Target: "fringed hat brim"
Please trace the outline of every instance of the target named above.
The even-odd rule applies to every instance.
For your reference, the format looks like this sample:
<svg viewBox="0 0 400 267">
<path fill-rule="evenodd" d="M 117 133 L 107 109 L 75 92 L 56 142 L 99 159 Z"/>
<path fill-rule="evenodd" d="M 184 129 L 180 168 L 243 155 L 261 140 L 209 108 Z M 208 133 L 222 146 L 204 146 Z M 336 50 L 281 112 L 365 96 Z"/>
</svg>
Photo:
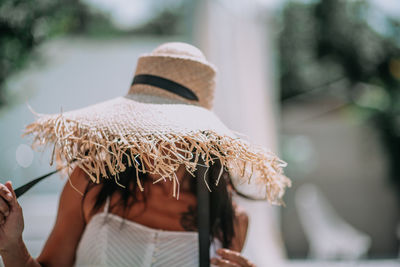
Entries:
<svg viewBox="0 0 400 267">
<path fill-rule="evenodd" d="M 256 183 L 265 193 L 266 199 L 272 203 L 281 204 L 281 199 L 287 186 L 290 186 L 290 181 L 283 173 L 282 169 L 286 164 L 270 151 L 250 144 L 246 141 L 239 138 L 222 123 L 214 113 L 204 108 L 188 104 L 146 103 L 140 102 L 128 97 L 120 97 L 81 109 L 58 114 L 48 115 L 40 114 L 34 123 L 28 125 L 24 133 L 33 135 L 33 146 L 48 144 L 54 145 L 52 157 L 70 165 L 74 162 L 87 173 L 93 182 L 99 183 L 101 177 L 107 178 L 106 169 L 114 175 L 125 170 L 123 158 L 127 160 L 129 166 L 135 165 L 138 171 L 161 175 L 162 180 L 168 179 L 175 184 L 173 195 L 177 197 L 179 190 L 175 173 L 180 165 L 184 165 L 189 173 L 194 174 L 199 158 L 209 167 L 217 157 L 225 169 L 241 183 Z M 138 186 L 142 188 L 141 182 L 137 179 Z"/>
</svg>

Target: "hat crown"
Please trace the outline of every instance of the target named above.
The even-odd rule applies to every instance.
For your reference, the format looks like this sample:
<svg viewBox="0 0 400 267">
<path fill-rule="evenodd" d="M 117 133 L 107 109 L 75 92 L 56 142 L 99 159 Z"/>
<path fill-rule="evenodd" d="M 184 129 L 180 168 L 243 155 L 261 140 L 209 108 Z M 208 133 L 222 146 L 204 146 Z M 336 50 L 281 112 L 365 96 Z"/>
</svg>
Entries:
<svg viewBox="0 0 400 267">
<path fill-rule="evenodd" d="M 159 46 L 150 53 L 139 57 L 134 80 L 129 90 L 128 95 L 149 95 L 153 97 L 160 97 L 164 99 L 168 102 L 175 100 L 181 103 L 201 106 L 208 109 L 212 109 L 214 95 L 216 68 L 210 63 L 207 60 L 203 53 L 196 47 L 186 43 L 176 42 L 165 43 Z M 169 84 L 172 82 L 177 85 L 180 89 L 186 92 L 182 94 L 176 92 L 176 88 L 171 91 L 165 84 L 161 85 L 158 81 L 153 81 L 161 78 Z M 138 77 L 143 79 L 143 75 L 152 80 L 143 81 L 138 82 L 136 78 Z M 184 94 L 188 94 L 192 96 L 187 98 Z"/>
<path fill-rule="evenodd" d="M 196 47 L 186 43 L 178 42 L 169 42 L 171 43 L 166 43 L 159 46 L 157 48 L 153 50 L 151 54 L 155 56 L 163 56 L 192 57 L 190 58 L 206 61 L 206 58 L 202 52 Z"/>
</svg>

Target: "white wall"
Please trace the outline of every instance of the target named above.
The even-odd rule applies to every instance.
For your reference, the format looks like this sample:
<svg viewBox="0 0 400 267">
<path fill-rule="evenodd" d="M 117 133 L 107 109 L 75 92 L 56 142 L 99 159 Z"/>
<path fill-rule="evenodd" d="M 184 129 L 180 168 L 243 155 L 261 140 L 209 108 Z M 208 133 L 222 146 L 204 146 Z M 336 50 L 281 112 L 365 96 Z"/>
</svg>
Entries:
<svg viewBox="0 0 400 267">
<path fill-rule="evenodd" d="M 274 37 L 272 33 L 273 20 L 269 9 L 258 1 L 247 0 L 219 1 L 207 0 L 209 1 L 198 1 L 194 36 L 195 42 L 205 53 L 207 58 L 216 65 L 219 70 L 215 101 L 215 111 L 230 128 L 246 135 L 251 142 L 271 148 L 273 151 L 277 151 L 277 109 L 274 59 Z M 243 253 L 259 266 L 277 266 L 281 264 L 285 254 L 283 248 L 279 227 L 279 210 L 264 202 L 254 202 L 238 198 L 237 200 L 241 206 L 245 207 L 250 216 L 250 223 L 247 241 Z"/>
</svg>

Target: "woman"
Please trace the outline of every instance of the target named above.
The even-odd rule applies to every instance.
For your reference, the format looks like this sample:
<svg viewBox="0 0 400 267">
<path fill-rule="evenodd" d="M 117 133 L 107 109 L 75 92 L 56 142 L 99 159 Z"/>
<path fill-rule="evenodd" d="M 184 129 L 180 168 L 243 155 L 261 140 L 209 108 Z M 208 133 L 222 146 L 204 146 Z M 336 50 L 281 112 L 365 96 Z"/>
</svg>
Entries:
<svg viewBox="0 0 400 267">
<path fill-rule="evenodd" d="M 84 239 L 82 237 L 86 227 L 94 227 L 92 219 L 96 216 L 102 215 L 107 198 L 110 197 L 110 212 L 119 218 L 138 223 L 151 228 L 169 231 L 196 231 L 195 214 L 196 197 L 192 192 L 191 185 L 184 169 L 180 168 L 177 174 L 182 183 L 179 201 L 171 197 L 170 192 L 171 183 L 161 183 L 150 186 L 149 181 L 159 178 L 148 175 L 146 184 L 146 195 L 139 192 L 131 181 L 135 179 L 125 179 L 133 190 L 129 191 L 112 183 L 96 185 L 92 184 L 86 174 L 80 168 L 76 168 L 70 177 L 71 183 L 66 183 L 61 195 L 56 223 L 39 257 L 35 260 L 29 254 L 22 240 L 22 233 L 24 225 L 22 214 L 22 210 L 17 201 L 10 182 L 4 185 L 0 184 L 0 250 L 5 266 L 73 266 L 77 259 L 79 266 L 87 266 L 88 261 L 84 262 L 79 257 L 89 257 L 101 255 L 79 255 L 86 251 L 79 246 L 80 242 L 96 241 L 94 236 Z M 239 254 L 244 244 L 248 222 L 245 213 L 237 210 L 233 212 L 233 206 L 218 211 L 219 213 L 214 220 L 214 225 L 219 226 L 216 235 L 222 239 L 215 242 L 227 243 L 229 249 L 219 250 L 219 255 L 211 259 L 211 263 L 220 266 L 253 266 L 250 262 Z M 109 266 L 143 266 L 141 265 L 118 265 L 118 261 L 112 262 L 112 259 Z M 128 227 L 120 229 L 123 235 L 134 228 Z M 220 229 L 221 225 L 215 224 L 216 220 L 221 221 L 228 228 Z M 219 200 L 221 206 L 229 206 L 230 203 Z M 228 215 L 219 215 L 228 208 Z M 179 266 L 172 261 L 170 266 Z M 128 170 L 126 178 L 133 172 Z M 80 195 L 78 191 L 85 192 L 84 196 Z M 130 250 L 135 253 L 134 248 L 126 248 Z M 226 194 L 227 201 L 231 198 Z M 192 259 L 197 260 L 195 254 Z M 236 219 L 232 220 L 233 213 Z M 103 223 L 99 221 L 100 228 Z M 147 201 L 142 201 L 145 196 Z M 131 194 L 136 191 L 136 195 Z M 229 232 L 229 227 L 233 227 Z M 165 210 L 166 205 L 169 209 Z"/>
<path fill-rule="evenodd" d="M 240 255 L 247 232 L 247 216 L 232 202 L 231 195 L 234 190 L 231 176 L 239 177 L 248 182 L 255 180 L 266 191 L 268 200 L 277 203 L 290 182 L 282 173 L 283 164 L 275 155 L 238 138 L 211 112 L 215 83 L 215 67 L 207 61 L 201 51 L 190 45 L 182 43 L 168 43 L 158 47 L 151 53 L 139 58 L 134 80 L 127 95 L 77 110 L 55 115 L 42 115 L 33 123 L 27 126 L 26 132 L 33 135 L 37 144 L 54 143 L 53 156 L 71 166 L 76 165 L 62 192 L 55 226 L 39 258 L 34 261 L 27 251 L 21 237 L 23 226 L 22 212 L 17 202 L 11 184 L 0 185 L 0 251 L 6 266 L 119 266 L 197 266 L 199 259 L 197 224 L 203 220 L 197 214 L 198 199 L 195 188 L 202 184 L 209 189 L 209 235 L 212 240 L 211 255 L 218 247 L 217 254 L 212 257 L 211 263 L 220 266 L 253 266 L 250 262 Z M 200 171 L 205 166 L 206 172 Z"/>
</svg>

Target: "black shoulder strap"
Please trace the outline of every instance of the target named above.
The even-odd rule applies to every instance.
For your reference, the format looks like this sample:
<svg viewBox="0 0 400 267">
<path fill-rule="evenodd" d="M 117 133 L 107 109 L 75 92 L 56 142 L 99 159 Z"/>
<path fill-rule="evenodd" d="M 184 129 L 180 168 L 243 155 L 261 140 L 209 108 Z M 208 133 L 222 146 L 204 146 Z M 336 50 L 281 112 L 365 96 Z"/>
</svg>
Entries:
<svg viewBox="0 0 400 267">
<path fill-rule="evenodd" d="M 198 165 L 197 178 L 197 201 L 198 221 L 199 243 L 199 267 L 210 267 L 210 257 L 209 253 L 210 247 L 210 236 L 209 213 L 209 192 L 205 184 L 205 181 L 203 181 L 207 168 L 202 166 Z M 206 178 L 207 183 L 208 181 L 208 174 Z"/>
<path fill-rule="evenodd" d="M 66 165 L 65 165 L 53 171 L 36 178 L 29 182 L 19 187 L 14 190 L 15 193 L 17 198 L 18 198 L 29 190 L 38 183 L 44 179 L 62 170 L 68 166 Z M 71 161 L 73 162 L 77 161 L 75 160 Z"/>
<path fill-rule="evenodd" d="M 56 170 L 41 176 L 35 179 L 30 182 L 19 187 L 14 190 L 15 193 L 17 198 L 24 194 L 26 192 L 39 182 L 48 177 L 60 171 L 62 169 L 58 169 Z"/>
</svg>

